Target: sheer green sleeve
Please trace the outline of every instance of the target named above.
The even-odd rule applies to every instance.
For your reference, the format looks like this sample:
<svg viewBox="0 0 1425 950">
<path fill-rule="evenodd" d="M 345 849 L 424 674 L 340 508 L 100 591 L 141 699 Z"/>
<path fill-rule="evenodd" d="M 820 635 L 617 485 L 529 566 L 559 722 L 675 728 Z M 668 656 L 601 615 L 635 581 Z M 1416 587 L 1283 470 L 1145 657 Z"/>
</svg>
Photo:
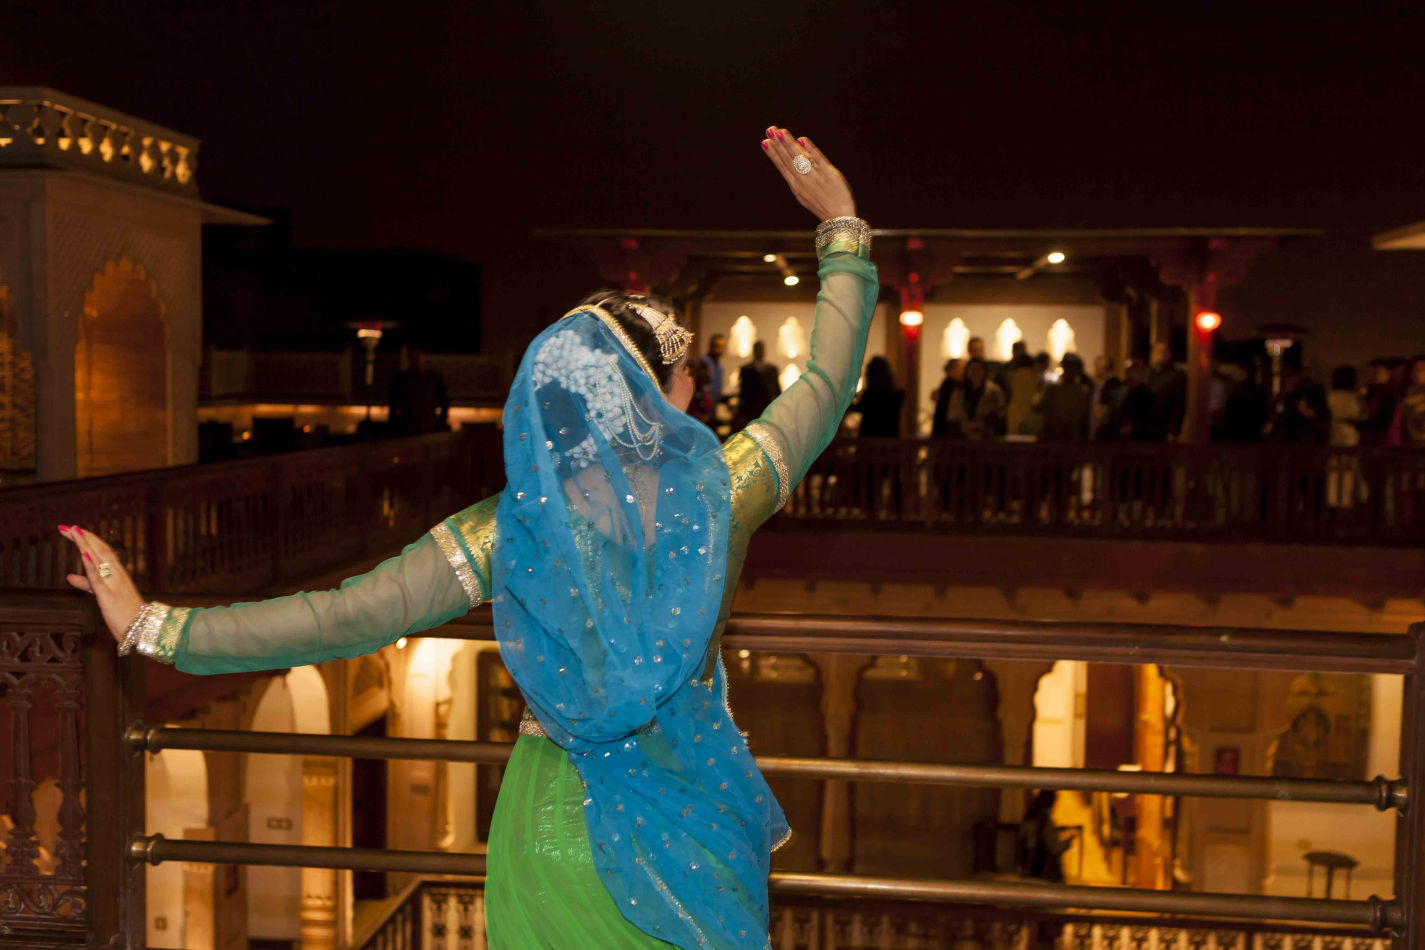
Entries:
<svg viewBox="0 0 1425 950">
<path fill-rule="evenodd" d="M 777 511 L 835 435 L 855 393 L 879 289 L 876 267 L 870 260 L 870 230 L 858 219 L 818 235 L 820 289 L 815 310 L 806 371 L 739 435 L 754 439 L 771 462 L 778 486 L 774 507 L 764 513 L 758 523 Z M 734 470 L 734 496 L 739 478 Z"/>
<path fill-rule="evenodd" d="M 303 592 L 267 600 L 210 608 L 174 608 L 161 604 L 150 604 L 142 615 L 136 641 L 139 651 L 188 673 L 207 674 L 287 668 L 373 652 L 405 635 L 434 628 L 482 604 L 489 587 L 489 556 L 493 543 L 496 496 L 446 519 L 401 552 L 365 574 L 347 580 L 334 590 Z"/>
</svg>

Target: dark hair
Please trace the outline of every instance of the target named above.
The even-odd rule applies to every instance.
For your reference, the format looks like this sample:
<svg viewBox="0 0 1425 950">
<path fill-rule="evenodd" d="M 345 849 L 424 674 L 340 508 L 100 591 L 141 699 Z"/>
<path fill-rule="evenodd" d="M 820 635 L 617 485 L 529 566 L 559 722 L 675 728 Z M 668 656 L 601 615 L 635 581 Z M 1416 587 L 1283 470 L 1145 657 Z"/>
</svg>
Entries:
<svg viewBox="0 0 1425 950">
<path fill-rule="evenodd" d="M 1074 353 L 1066 353 L 1061 361 L 1061 366 L 1064 378 L 1069 381 L 1076 381 L 1085 375 L 1085 365 L 1081 357 Z"/>
<path fill-rule="evenodd" d="M 670 314 L 674 311 L 668 302 L 658 297 L 615 290 L 602 290 L 588 295 L 578 303 L 577 308 L 598 306 L 614 318 L 637 347 L 653 370 L 660 387 L 666 391 L 671 387 L 674 365 L 664 363 L 660 346 L 651 327 L 639 314 L 636 307 L 649 306 L 663 313 Z"/>
<path fill-rule="evenodd" d="M 865 370 L 865 389 L 891 391 L 895 390 L 895 379 L 890 363 L 884 356 L 874 356 L 868 363 Z"/>
<path fill-rule="evenodd" d="M 990 381 L 989 376 L 989 366 L 986 360 L 978 358 L 973 358 L 967 361 L 965 369 L 965 384 L 967 389 L 970 388 L 970 378 L 972 370 L 978 369 L 985 375 L 981 386 L 987 386 Z"/>
<path fill-rule="evenodd" d="M 1356 368 L 1350 365 L 1340 365 L 1333 370 L 1331 378 L 1331 386 L 1333 390 L 1352 390 L 1357 387 L 1358 375 Z"/>
</svg>

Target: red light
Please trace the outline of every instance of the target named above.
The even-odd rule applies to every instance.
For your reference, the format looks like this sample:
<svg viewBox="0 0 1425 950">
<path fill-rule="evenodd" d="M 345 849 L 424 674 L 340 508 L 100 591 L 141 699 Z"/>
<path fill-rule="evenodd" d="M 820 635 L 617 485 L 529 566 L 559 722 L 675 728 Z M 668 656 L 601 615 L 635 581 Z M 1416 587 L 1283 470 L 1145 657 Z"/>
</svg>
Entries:
<svg viewBox="0 0 1425 950">
<path fill-rule="evenodd" d="M 1200 311 L 1196 317 L 1196 325 L 1199 330 L 1204 333 L 1211 333 L 1216 330 L 1221 326 L 1222 320 L 1221 316 L 1216 312 L 1210 311 Z"/>
</svg>

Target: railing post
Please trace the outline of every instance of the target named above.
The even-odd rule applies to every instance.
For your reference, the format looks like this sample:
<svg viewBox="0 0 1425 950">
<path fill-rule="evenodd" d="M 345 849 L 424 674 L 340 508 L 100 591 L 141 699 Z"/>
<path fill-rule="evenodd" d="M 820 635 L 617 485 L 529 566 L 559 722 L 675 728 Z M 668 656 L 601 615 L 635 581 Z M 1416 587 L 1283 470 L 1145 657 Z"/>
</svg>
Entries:
<svg viewBox="0 0 1425 950">
<path fill-rule="evenodd" d="M 123 737 L 128 724 L 143 718 L 145 658 L 136 654 L 122 660 L 92 601 L 83 645 L 85 704 L 86 870 L 91 947 L 142 948 L 146 943 L 145 868 L 128 857 L 128 840 L 145 832 L 145 761 L 142 753 L 130 753 Z"/>
<path fill-rule="evenodd" d="M 146 580 L 148 591 L 165 591 L 169 590 L 166 568 L 168 550 L 167 541 L 165 498 L 163 482 L 156 482 L 148 488 L 146 502 L 147 513 L 144 522 L 144 547 L 143 552 L 146 577 L 139 582 Z"/>
<path fill-rule="evenodd" d="M 1406 805 L 1398 813 L 1395 859 L 1395 895 L 1404 910 L 1404 926 L 1396 942 L 1397 950 L 1425 950 L 1425 915 L 1422 911 L 1422 903 L 1425 899 L 1425 810 L 1425 801 L 1421 801 L 1422 775 L 1425 770 L 1425 731 L 1420 728 L 1420 717 L 1425 714 L 1425 678 L 1421 663 L 1420 642 L 1425 633 L 1425 624 L 1415 624 L 1408 633 L 1415 646 L 1414 670 L 1404 677 L 1400 745 L 1400 774 L 1409 795 Z"/>
</svg>

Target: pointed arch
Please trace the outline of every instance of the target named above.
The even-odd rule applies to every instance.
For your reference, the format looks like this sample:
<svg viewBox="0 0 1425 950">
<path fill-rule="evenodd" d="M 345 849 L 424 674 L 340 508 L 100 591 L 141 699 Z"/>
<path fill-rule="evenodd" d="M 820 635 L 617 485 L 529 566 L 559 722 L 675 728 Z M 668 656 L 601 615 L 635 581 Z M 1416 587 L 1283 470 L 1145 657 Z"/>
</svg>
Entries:
<svg viewBox="0 0 1425 950">
<path fill-rule="evenodd" d="M 121 256 L 96 273 L 84 298 L 77 329 L 75 359 L 76 467 L 79 477 L 163 466 L 170 461 L 170 401 L 166 327 L 159 290 L 141 265 Z"/>
</svg>

